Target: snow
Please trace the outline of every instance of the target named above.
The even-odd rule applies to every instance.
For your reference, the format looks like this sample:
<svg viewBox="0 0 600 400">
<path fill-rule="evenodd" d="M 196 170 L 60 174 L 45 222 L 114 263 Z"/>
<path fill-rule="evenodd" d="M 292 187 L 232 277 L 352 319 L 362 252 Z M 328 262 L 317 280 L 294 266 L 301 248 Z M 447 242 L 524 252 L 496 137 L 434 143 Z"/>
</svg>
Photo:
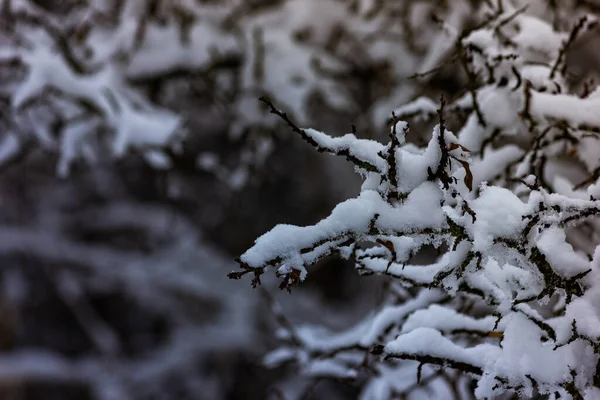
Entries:
<svg viewBox="0 0 600 400">
<path fill-rule="evenodd" d="M 452 309 L 435 304 L 425 308 L 413 312 L 402 326 L 401 334 L 404 334 L 419 328 L 431 328 L 444 333 L 449 333 L 456 330 L 469 330 L 485 332 L 493 331 L 496 318 L 488 316 L 479 320 L 469 316 L 459 313 Z"/>
<path fill-rule="evenodd" d="M 16 135 L 11 134 L 7 134 L 0 140 L 0 165 L 4 165 L 8 160 L 10 160 L 18 154 L 21 149 L 21 145 Z"/>
<path fill-rule="evenodd" d="M 81 367 L 59 357 L 52 353 L 39 351 L 23 351 L 18 354 L 4 355 L 0 358 L 0 381 L 7 383 L 29 379 L 51 380 L 55 382 L 66 381 L 79 381 L 84 380 L 86 373 Z"/>
<path fill-rule="evenodd" d="M 363 232 L 367 230 L 370 221 L 378 207 L 386 205 L 375 191 L 362 192 L 360 198 L 348 200 L 336 206 L 329 217 L 312 227 L 307 228 L 290 225 L 279 225 L 255 241 L 255 245 L 240 257 L 242 261 L 252 266 L 259 266 L 275 258 L 281 254 L 288 255 L 309 247 L 315 242 L 335 238 L 351 231 Z"/>
<path fill-rule="evenodd" d="M 70 68 L 62 57 L 57 56 L 56 51 L 48 45 L 48 37 L 37 30 L 29 33 L 35 38 L 33 47 L 17 51 L 17 55 L 28 67 L 28 74 L 12 96 L 11 105 L 15 111 L 21 110 L 35 99 L 48 94 L 49 90 L 59 91 L 61 97 L 75 104 L 87 102 L 98 117 L 102 117 L 116 132 L 111 142 L 112 156 L 123 157 L 130 148 L 141 149 L 152 147 L 163 147 L 172 144 L 182 120 L 175 114 L 169 111 L 150 106 L 145 100 L 128 88 L 117 68 L 113 64 L 86 74 L 77 73 Z M 63 130 L 59 139 L 61 156 L 57 170 L 59 176 L 66 177 L 73 161 L 80 157 L 85 157 L 87 142 L 91 143 L 91 136 L 99 123 L 98 118 L 81 119 L 85 114 L 79 116 Z M 150 164 L 164 167 L 165 161 L 158 161 L 156 155 L 147 155 Z M 36 126 L 35 131 L 41 131 L 37 136 L 41 137 L 44 127 Z"/>
<path fill-rule="evenodd" d="M 448 265 L 448 260 L 445 255 L 439 262 L 428 265 L 414 265 L 395 262 L 390 264 L 386 259 L 380 258 L 368 259 L 368 258 L 361 260 L 361 263 L 367 266 L 369 270 L 378 273 L 385 273 L 392 276 L 413 281 L 419 284 L 427 284 L 433 281 L 437 273 L 443 270 Z"/>
<path fill-rule="evenodd" d="M 563 228 L 555 227 L 550 227 L 542 232 L 537 239 L 537 245 L 540 250 L 546 257 L 553 269 L 561 275 L 567 278 L 589 270 L 589 263 L 584 257 L 579 254 L 575 253 L 573 247 L 566 240 L 566 235 Z"/>
<path fill-rule="evenodd" d="M 600 150 L 600 146 L 597 139 L 592 137 L 585 137 L 585 136 L 580 139 L 580 144 L 578 147 L 578 155 L 581 160 L 585 165 L 588 171 L 592 171 L 600 165 L 600 161 L 597 155 Z"/>
<path fill-rule="evenodd" d="M 361 345 L 367 346 L 375 344 L 378 339 L 388 328 L 394 324 L 398 324 L 408 316 L 418 310 L 426 307 L 431 304 L 439 301 L 444 297 L 442 293 L 433 290 L 431 291 L 423 291 L 414 299 L 404 304 L 397 306 L 389 306 L 382 309 L 370 322 L 370 326 L 363 336 L 360 341 Z"/>
<path fill-rule="evenodd" d="M 436 329 L 424 327 L 420 327 L 398 337 L 385 346 L 385 354 L 390 355 L 398 355 L 402 354 L 411 355 L 428 355 L 445 359 L 466 363 L 480 368 L 488 362 L 499 357 L 501 351 L 498 347 L 493 345 L 483 344 L 470 348 L 464 348 L 455 344 L 450 340 L 446 338 Z"/>
<path fill-rule="evenodd" d="M 143 156 L 147 163 L 157 170 L 167 170 L 172 168 L 172 161 L 165 153 L 158 150 L 148 150 L 143 153 Z"/>
<path fill-rule="evenodd" d="M 330 360 L 321 360 L 312 363 L 304 370 L 302 372 L 309 375 L 317 377 L 322 376 L 337 378 L 356 378 L 357 372 Z"/>
<path fill-rule="evenodd" d="M 493 181 L 495 177 L 501 174 L 504 170 L 504 169 L 524 155 L 523 150 L 516 146 L 512 145 L 508 145 L 497 149 L 487 149 L 485 152 L 485 157 L 479 156 L 473 159 L 471 165 L 471 169 L 473 176 L 473 187 L 479 187 L 482 183 Z"/>
<path fill-rule="evenodd" d="M 385 171 L 386 167 L 383 158 L 377 154 L 384 151 L 384 146 L 377 141 L 364 139 L 358 140 L 354 134 L 349 134 L 339 137 L 332 137 L 321 132 L 311 129 L 305 129 L 304 132 L 320 146 L 327 149 L 332 152 L 348 151 L 349 154 L 363 161 L 375 166 L 380 171 Z"/>
<path fill-rule="evenodd" d="M 376 213 L 380 216 L 375 225 L 384 231 L 393 231 L 398 224 L 403 225 L 408 232 L 415 229 L 434 228 L 440 228 L 444 222 L 443 213 L 437 208 L 440 199 L 438 189 L 434 183 L 424 183 L 418 188 L 412 191 L 402 206 L 392 207 L 375 191 L 363 191 L 358 198 L 347 200 L 339 204 L 334 208 L 329 216 L 313 226 L 307 227 L 301 227 L 290 225 L 279 225 L 256 240 L 254 246 L 240 257 L 241 261 L 252 267 L 259 267 L 279 257 L 283 257 L 283 262 L 294 268 L 299 268 L 303 263 L 313 263 L 330 248 L 343 241 L 352 234 L 359 237 L 367 235 L 370 224 Z M 313 250 L 302 252 L 303 249 L 310 249 L 313 244 L 325 242 Z M 424 215 L 422 210 L 428 210 L 429 214 Z"/>
<path fill-rule="evenodd" d="M 473 238 L 474 250 L 478 251 L 482 251 L 488 248 L 492 245 L 495 238 L 515 238 L 520 232 L 526 222 L 521 217 L 526 214 L 527 209 L 526 205 L 515 195 L 510 190 L 500 187 L 488 186 L 482 188 L 480 196 L 471 203 L 471 207 L 477 217 L 470 230 L 470 236 Z"/>
<path fill-rule="evenodd" d="M 555 350 L 552 343 L 540 343 L 541 332 L 537 326 L 523 315 L 515 314 L 507 325 L 502 343 L 502 351 L 495 354 L 494 359 L 487 359 L 489 373 L 481 379 L 475 393 L 477 397 L 491 396 L 496 381 L 494 376 L 504 376 L 516 382 L 520 380 L 528 390 L 524 394 L 531 394 L 531 384 L 524 376 L 529 375 L 538 382 L 564 382 L 570 379 L 570 368 L 576 368 L 592 362 L 592 357 L 573 350 L 569 347 L 561 347 Z M 547 390 L 543 386 L 539 388 L 542 393 Z"/>
<path fill-rule="evenodd" d="M 426 97 L 420 97 L 415 100 L 401 107 L 397 108 L 394 112 L 397 118 L 404 118 L 420 114 L 425 115 L 431 114 L 435 115 L 439 107 L 435 102 L 430 99 Z"/>
<path fill-rule="evenodd" d="M 174 24 L 163 26 L 151 25 L 146 31 L 143 44 L 131 59 L 125 71 L 128 76 L 139 78 L 163 74 L 180 69 L 200 70 L 208 66 L 214 60 L 214 54 L 227 55 L 239 51 L 237 41 L 234 35 L 220 30 L 207 20 L 192 26 L 189 35 L 189 43 L 180 43 L 180 28 Z M 213 39 L 219 37 L 218 42 Z"/>
<path fill-rule="evenodd" d="M 600 100 L 596 98 L 590 98 L 582 99 L 574 95 L 566 94 L 556 94 L 533 92 L 531 100 L 531 114 L 538 118 L 541 118 L 567 121 L 574 126 L 600 127 L 600 116 L 597 111 L 600 104 Z"/>
</svg>

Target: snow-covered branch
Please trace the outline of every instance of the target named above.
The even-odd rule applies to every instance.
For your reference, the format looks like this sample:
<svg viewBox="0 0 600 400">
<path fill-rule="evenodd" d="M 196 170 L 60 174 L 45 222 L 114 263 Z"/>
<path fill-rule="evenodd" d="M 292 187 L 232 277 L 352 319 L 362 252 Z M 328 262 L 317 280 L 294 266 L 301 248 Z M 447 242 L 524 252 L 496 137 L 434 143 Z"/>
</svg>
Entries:
<svg viewBox="0 0 600 400">
<path fill-rule="evenodd" d="M 389 398 L 399 391 L 394 381 L 402 379 L 404 385 L 418 384 L 428 366 L 456 369 L 477 381 L 476 398 L 492 398 L 510 390 L 526 398 L 539 394 L 557 398 L 586 398 L 598 395 L 598 368 L 600 357 L 600 320 L 598 311 L 600 243 L 595 236 L 589 240 L 597 250 L 588 252 L 589 243 L 573 242 L 569 233 L 586 223 L 595 226 L 600 207 L 597 197 L 597 176 L 572 189 L 587 174 L 598 174 L 598 123 L 593 90 L 584 96 L 569 92 L 567 53 L 581 32 L 594 28 L 594 17 L 580 17 L 564 33 L 519 5 L 499 2 L 485 13 L 480 24 L 470 31 L 457 35 L 455 60 L 460 63 L 469 83 L 463 95 L 447 104 L 421 98 L 396 110 L 391 119 L 390 141 L 385 144 L 356 137 L 354 133 L 335 138 L 314 130 L 301 128 L 268 101 L 269 110 L 282 118 L 293 130 L 317 150 L 347 158 L 364 180 L 359 196 L 338 204 L 329 216 L 312 226 L 279 225 L 259 238 L 239 259 L 241 269 L 230 274 L 236 280 L 250 273 L 256 287 L 262 275 L 272 269 L 281 280 L 281 288 L 289 290 L 304 281 L 314 263 L 332 253 L 353 261 L 359 273 L 387 275 L 398 284 L 411 289 L 408 295 L 379 306 L 374 314 L 346 332 L 331 333 L 310 326 L 295 330 L 294 338 L 266 359 L 271 364 L 294 360 L 307 375 L 368 380 L 364 399 Z M 408 125 L 396 116 L 426 118 L 438 117 L 427 145 L 421 149 L 407 142 Z M 416 265 L 410 261 L 431 246 L 440 254 L 433 262 Z M 447 121 L 457 109 L 465 114 L 453 135 Z M 407 379 L 406 369 L 415 374 Z"/>
</svg>

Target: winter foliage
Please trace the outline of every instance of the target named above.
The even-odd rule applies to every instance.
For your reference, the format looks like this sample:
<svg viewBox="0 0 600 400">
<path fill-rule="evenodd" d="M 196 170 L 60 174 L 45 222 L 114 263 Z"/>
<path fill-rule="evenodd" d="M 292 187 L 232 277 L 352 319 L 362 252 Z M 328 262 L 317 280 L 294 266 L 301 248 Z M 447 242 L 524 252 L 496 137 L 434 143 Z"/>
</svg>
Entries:
<svg viewBox="0 0 600 400">
<path fill-rule="evenodd" d="M 272 340 L 264 325 L 269 316 L 259 295 L 226 279 L 226 271 L 232 268 L 231 243 L 247 242 L 253 230 L 236 220 L 232 210 L 248 208 L 256 215 L 284 206 L 244 197 L 244 207 L 235 207 L 236 190 L 246 197 L 263 165 L 287 150 L 278 117 L 269 118 L 257 99 L 263 94 L 292 109 L 294 118 L 308 125 L 329 112 L 351 118 L 358 127 L 375 135 L 392 107 L 411 98 L 418 85 L 398 85 L 399 80 L 422 65 L 435 65 L 444 54 L 446 39 L 436 26 L 419 27 L 419 22 L 438 2 L 348 2 L 333 0 L 195 1 L 147 0 L 0 0 L 0 261 L 0 398 L 38 399 L 181 399 L 264 398 L 276 377 L 256 367 L 255 360 Z M 327 326 L 347 326 L 357 308 L 335 308 L 310 292 L 292 297 L 274 296 L 284 308 L 293 308 L 300 321 L 325 321 Z M 294 198 L 311 189 L 321 191 L 320 198 L 331 197 L 336 188 L 320 170 L 320 178 L 288 190 Z M 461 27 L 470 9 L 466 6 L 446 7 L 440 13 Z M 308 388 L 307 382 L 296 380 L 284 389 L 287 397 L 300 397 Z M 322 386 L 319 393 L 327 397 L 336 390 Z M 310 213 L 316 200 L 300 203 Z M 267 225 L 270 219 L 260 216 L 253 219 Z M 311 310 L 322 309 L 318 319 Z M 220 180 L 214 183 L 207 172 Z"/>
<path fill-rule="evenodd" d="M 596 2 L 530 0 L 0 0 L 0 288 L 0 398 L 144 399 L 303 398 L 348 398 L 339 387 L 358 391 L 361 399 L 600 398 L 600 256 L 597 214 L 600 210 L 600 91 L 591 79 L 598 70 L 597 50 L 584 47 L 598 36 Z M 350 261 L 363 276 L 354 288 L 338 270 L 325 285 L 353 292 L 340 304 L 330 304 L 307 286 L 336 257 Z M 225 278 L 235 252 L 275 219 L 285 216 L 288 222 L 319 215 L 324 203 L 330 214 L 311 226 L 277 225 L 238 258 L 240 268 L 229 277 L 249 278 L 258 291 Z M 329 202 L 354 191 L 352 177 L 337 162 L 304 157 L 298 138 L 320 153 L 342 156 L 363 180 L 359 193 L 329 210 Z M 252 364 L 269 347 L 263 362 L 274 373 Z M 267 327 L 276 322 L 275 339 Z"/>
<path fill-rule="evenodd" d="M 252 277 L 252 286 L 258 286 L 264 273 L 272 271 L 280 278 L 280 288 L 290 290 L 305 280 L 315 262 L 332 254 L 352 261 L 360 274 L 389 276 L 388 297 L 369 315 L 347 331 L 332 331 L 316 326 L 286 324 L 286 311 L 278 310 L 282 345 L 264 359 L 271 366 L 294 362 L 306 376 L 363 381 L 362 399 L 411 398 L 447 398 L 449 392 L 460 399 L 472 390 L 476 398 L 495 398 L 512 393 L 523 399 L 534 397 L 580 399 L 600 399 L 600 250 L 597 230 L 600 129 L 598 90 L 588 83 L 578 86 L 569 70 L 569 54 L 577 40 L 596 27 L 592 4 L 547 4 L 551 18 L 524 4 L 490 0 L 479 6 L 472 29 L 454 28 L 450 21 L 439 21 L 452 44 L 445 62 L 457 64 L 467 79 L 464 94 L 449 101 L 420 97 L 393 111 L 388 143 L 360 138 L 360 130 L 338 137 L 302 127 L 266 97 L 262 99 L 269 111 L 288 124 L 296 134 L 318 151 L 344 157 L 364 180 L 358 196 L 339 203 L 326 218 L 311 226 L 279 225 L 256 240 L 253 246 L 239 257 L 240 269 L 229 274 L 233 278 Z M 424 148 L 408 142 L 409 120 L 436 123 Z M 415 255 L 436 248 L 438 257 L 430 263 L 413 263 Z"/>
<path fill-rule="evenodd" d="M 68 15 L 52 14 L 34 0 L 3 0 L 2 7 L 3 31 L 0 46 L 0 64 L 9 68 L 11 76 L 2 87 L 4 101 L 10 110 L 0 152 L 2 166 L 39 146 L 58 154 L 57 175 L 66 178 L 76 161 L 94 165 L 134 152 L 140 154 L 156 169 L 169 169 L 182 153 L 194 153 L 198 170 L 210 171 L 234 189 L 244 186 L 252 170 L 261 165 L 273 149 L 275 139 L 273 131 L 277 119 L 265 116 L 256 99 L 262 95 L 277 98 L 278 102 L 292 109 L 299 121 L 306 123 L 311 120 L 310 104 L 318 99 L 332 109 L 356 115 L 354 123 L 370 131 L 387 115 L 390 103 L 402 103 L 411 97 L 413 89 L 389 84 L 415 67 L 421 58 L 425 66 L 436 64 L 444 53 L 446 40 L 435 28 L 421 31 L 410 58 L 394 55 L 408 52 L 407 41 L 394 39 L 416 28 L 411 14 L 425 15 L 434 6 L 425 1 L 416 6 L 397 3 L 346 2 L 337 0 L 241 1 L 91 1 L 85 6 L 64 5 Z M 227 133 L 232 142 L 244 142 L 235 165 L 226 165 L 218 155 L 204 149 L 182 148 L 183 143 L 197 142 L 199 133 L 190 131 L 186 118 L 160 103 L 168 82 L 182 78 L 194 79 L 204 77 L 201 83 L 191 85 L 189 90 L 206 92 L 214 100 L 202 113 L 209 120 L 228 120 Z M 448 9 L 450 20 L 460 25 L 470 9 L 462 3 Z M 424 46 L 427 40 L 434 42 L 431 47 Z"/>
</svg>

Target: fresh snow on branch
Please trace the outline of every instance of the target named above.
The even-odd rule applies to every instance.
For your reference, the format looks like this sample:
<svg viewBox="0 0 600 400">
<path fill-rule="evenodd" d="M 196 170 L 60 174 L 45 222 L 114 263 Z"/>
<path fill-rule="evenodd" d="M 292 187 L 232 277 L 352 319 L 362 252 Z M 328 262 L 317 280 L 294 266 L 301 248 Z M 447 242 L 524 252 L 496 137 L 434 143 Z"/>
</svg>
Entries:
<svg viewBox="0 0 600 400">
<path fill-rule="evenodd" d="M 252 247 L 239 257 L 240 270 L 229 275 L 236 280 L 250 274 L 254 286 L 261 284 L 261 276 L 272 269 L 280 279 L 282 289 L 290 290 L 305 280 L 316 261 L 332 254 L 351 260 L 362 275 L 388 275 L 390 296 L 373 313 L 348 331 L 330 332 L 314 326 L 282 327 L 288 331 L 281 348 L 266 356 L 269 366 L 294 361 L 307 376 L 325 376 L 366 381 L 361 399 L 419 397 L 415 389 L 449 379 L 457 391 L 473 378 L 476 398 L 495 398 L 511 391 L 524 399 L 542 394 L 549 398 L 590 399 L 600 396 L 600 241 L 597 236 L 599 160 L 597 89 L 580 94 L 570 90 L 568 52 L 579 36 L 594 28 L 596 18 L 584 15 L 570 20 L 564 31 L 528 10 L 527 6 L 505 2 L 485 2 L 475 28 L 456 36 L 455 54 L 448 56 L 462 68 L 468 82 L 464 95 L 446 104 L 422 97 L 395 110 L 388 144 L 359 138 L 354 133 L 335 138 L 311 129 L 303 129 L 268 100 L 264 100 L 272 114 L 279 116 L 305 141 L 319 151 L 345 157 L 364 179 L 360 194 L 337 205 L 328 216 L 312 226 L 279 225 L 257 239 Z M 436 120 L 428 144 L 420 149 L 406 141 L 408 124 L 398 119 Z M 433 247 L 440 255 L 429 263 L 413 263 L 414 257 Z M 594 233 L 583 241 L 577 231 L 587 224 Z M 555 6 L 555 17 L 562 16 L 559 6 Z"/>
</svg>

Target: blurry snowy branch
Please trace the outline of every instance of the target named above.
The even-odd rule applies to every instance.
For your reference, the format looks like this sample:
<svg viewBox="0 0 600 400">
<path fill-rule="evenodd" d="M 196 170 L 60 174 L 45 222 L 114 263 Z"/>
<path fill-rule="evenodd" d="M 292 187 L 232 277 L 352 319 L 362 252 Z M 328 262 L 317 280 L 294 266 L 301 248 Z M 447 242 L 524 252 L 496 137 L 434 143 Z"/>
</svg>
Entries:
<svg viewBox="0 0 600 400">
<path fill-rule="evenodd" d="M 404 103 L 412 96 L 416 86 L 399 82 L 419 63 L 427 67 L 441 61 L 448 50 L 448 32 L 434 24 L 425 26 L 421 22 L 434 14 L 446 17 L 453 26 L 460 28 L 474 6 L 467 2 L 416 2 L 385 2 L 321 0 L 203 2 L 181 1 L 91 1 L 85 4 L 76 2 L 44 7 L 31 0 L 5 0 L 1 3 L 0 86 L 3 106 L 0 160 L 4 166 L 38 147 L 59 154 L 57 174 L 67 176 L 74 162 L 98 163 L 138 151 L 154 168 L 169 169 L 182 153 L 196 152 L 195 167 L 215 174 L 234 188 L 244 184 L 254 169 L 260 166 L 272 151 L 278 139 L 274 134 L 278 119 L 265 116 L 256 98 L 266 95 L 292 110 L 300 123 L 309 123 L 323 107 L 351 118 L 361 131 L 376 133 L 391 109 L 390 104 Z M 243 142 L 237 162 L 227 166 L 219 155 L 205 148 L 192 147 L 191 143 L 201 143 L 208 123 L 194 124 L 195 114 L 203 115 L 203 121 L 225 121 L 230 140 Z M 170 91 L 183 78 L 188 80 L 186 91 L 213 99 L 203 110 L 177 109 L 165 103 Z"/>
<path fill-rule="evenodd" d="M 205 369 L 212 369 L 202 364 L 215 352 L 219 352 L 223 360 L 247 349 L 251 342 L 255 347 L 259 332 L 254 330 L 258 298 L 243 290 L 233 290 L 222 272 L 230 263 L 227 256 L 207 243 L 194 224 L 164 207 L 121 198 L 106 202 L 86 203 L 84 196 L 89 195 L 81 186 L 54 185 L 50 192 L 40 184 L 33 185 L 29 176 L 29 192 L 45 199 L 27 210 L 27 217 L 2 213 L 0 256 L 3 267 L 0 277 L 2 322 L 0 332 L 2 351 L 0 355 L 0 397 L 26 396 L 17 389 L 46 385 L 63 387 L 65 397 L 69 387 L 84 386 L 89 394 L 79 396 L 83 399 L 133 399 L 151 396 L 172 396 L 174 381 L 180 396 L 201 393 L 208 398 L 221 398 L 229 390 L 223 378 Z M 115 192 L 117 184 L 98 179 L 93 182 L 93 187 L 107 186 Z M 10 198 L 3 189 L 2 200 L 4 208 L 10 207 Z"/>
<path fill-rule="evenodd" d="M 580 37 L 595 28 L 596 17 L 582 13 L 566 21 L 563 7 L 550 7 L 551 20 L 547 21 L 517 2 L 491 1 L 481 9 L 476 26 L 455 35 L 454 53 L 448 58 L 459 65 L 468 81 L 464 94 L 445 104 L 423 97 L 394 110 L 388 144 L 359 138 L 356 131 L 337 138 L 312 129 L 304 129 L 268 99 L 263 99 L 271 113 L 282 119 L 295 133 L 317 150 L 346 158 L 365 181 L 358 196 L 338 204 L 329 216 L 312 226 L 279 225 L 256 240 L 254 245 L 239 257 L 240 269 L 228 275 L 234 279 L 250 276 L 255 287 L 265 272 L 274 271 L 287 291 L 304 281 L 313 263 L 334 254 L 353 261 L 359 273 L 384 275 L 390 278 L 388 298 L 369 316 L 349 331 L 331 332 L 318 327 L 281 325 L 282 347 L 266 357 L 269 366 L 294 361 L 307 376 L 362 380 L 366 383 L 362 399 L 420 397 L 419 389 L 437 390 L 448 382 L 454 398 L 469 392 L 469 379 L 476 380 L 475 397 L 494 398 L 510 391 L 522 397 L 546 395 L 550 398 L 590 399 L 600 394 L 599 244 L 597 218 L 600 213 L 598 133 L 600 127 L 598 89 L 588 85 L 582 94 L 571 90 L 568 54 Z M 408 118 L 437 121 L 427 145 L 423 149 L 407 142 Z M 433 263 L 413 264 L 414 257 L 433 246 L 440 255 Z M 439 367 L 463 373 L 449 378 L 451 372 L 438 372 Z M 587 3 L 576 11 L 589 12 Z M 285 311 L 275 310 L 283 322 Z"/>
</svg>

